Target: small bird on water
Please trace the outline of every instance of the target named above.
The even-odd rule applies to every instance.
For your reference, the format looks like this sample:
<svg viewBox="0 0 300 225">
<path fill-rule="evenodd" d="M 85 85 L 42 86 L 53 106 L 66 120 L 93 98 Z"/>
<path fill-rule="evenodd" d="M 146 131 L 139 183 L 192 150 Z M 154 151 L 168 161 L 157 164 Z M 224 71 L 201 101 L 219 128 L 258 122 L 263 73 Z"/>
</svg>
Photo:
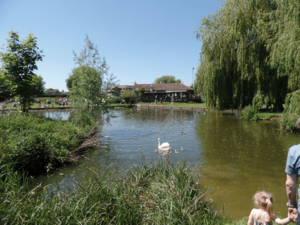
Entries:
<svg viewBox="0 0 300 225">
<path fill-rule="evenodd" d="M 187 134 L 186 132 L 182 132 L 181 131 L 182 135 Z"/>
<path fill-rule="evenodd" d="M 179 152 L 175 150 L 175 154 L 179 154 Z"/>
<path fill-rule="evenodd" d="M 185 148 L 181 147 L 181 151 L 184 151 L 184 149 Z"/>
</svg>

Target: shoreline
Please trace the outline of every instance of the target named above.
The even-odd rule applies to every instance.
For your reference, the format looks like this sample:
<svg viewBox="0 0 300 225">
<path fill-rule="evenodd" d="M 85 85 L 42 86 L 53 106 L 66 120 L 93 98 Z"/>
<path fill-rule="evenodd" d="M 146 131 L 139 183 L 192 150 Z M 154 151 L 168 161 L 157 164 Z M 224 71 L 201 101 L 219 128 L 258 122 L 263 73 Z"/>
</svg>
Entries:
<svg viewBox="0 0 300 225">
<path fill-rule="evenodd" d="M 54 108 L 50 107 L 48 108 L 35 108 L 29 109 L 29 112 L 45 111 L 50 111 L 65 110 L 72 110 L 72 107 L 62 107 L 58 108 L 52 107 Z M 0 110 L 0 113 L 17 112 L 19 111 L 16 109 L 6 109 L 4 110 Z"/>
<path fill-rule="evenodd" d="M 192 106 L 188 107 L 184 106 L 175 106 L 157 105 L 140 104 L 136 104 L 135 107 L 143 109 L 157 108 L 161 109 L 182 110 L 191 110 L 195 111 L 196 110 L 203 111 L 207 111 L 207 107 L 196 107 Z M 281 116 L 275 115 L 273 116 L 267 117 L 265 118 L 263 117 L 258 120 L 251 119 L 248 121 L 269 121 L 280 120 L 281 118 Z M 234 110 L 230 110 L 226 109 L 228 110 L 222 110 L 218 111 L 218 112 L 234 114 L 235 113 L 241 113 L 241 115 L 243 111 L 240 111 L 236 109 Z M 240 119 L 242 119 L 241 116 Z"/>
<path fill-rule="evenodd" d="M 140 104 L 136 104 L 136 107 L 139 108 L 147 108 L 145 109 L 152 108 L 156 108 L 169 109 L 173 109 L 190 110 L 197 110 L 206 111 L 207 109 L 207 107 L 193 107 L 177 106 L 172 106 L 158 105 L 154 105 Z"/>
</svg>

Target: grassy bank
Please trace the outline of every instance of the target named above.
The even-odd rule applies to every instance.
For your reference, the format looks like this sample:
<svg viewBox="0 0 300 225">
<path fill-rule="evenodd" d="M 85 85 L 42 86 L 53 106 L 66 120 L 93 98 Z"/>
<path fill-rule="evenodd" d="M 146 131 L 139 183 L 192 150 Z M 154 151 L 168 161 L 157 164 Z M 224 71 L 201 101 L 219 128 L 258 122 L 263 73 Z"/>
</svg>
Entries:
<svg viewBox="0 0 300 225">
<path fill-rule="evenodd" d="M 104 105 L 104 106 L 108 108 L 119 107 L 130 108 L 133 106 L 130 104 L 112 104 L 114 103 L 110 104 L 109 103 Z"/>
<path fill-rule="evenodd" d="M 183 103 L 175 102 L 172 104 L 169 102 L 162 102 L 162 105 L 167 106 L 173 106 L 188 107 L 206 107 L 206 103 L 205 102 L 201 103 L 191 102 L 187 103 Z M 152 103 L 152 104 L 148 102 L 139 102 L 136 104 L 140 104 L 153 105 L 156 103 Z M 160 105 L 159 101 L 157 104 L 158 105 Z"/>
<path fill-rule="evenodd" d="M 270 112 L 258 112 L 258 117 L 263 120 L 268 120 L 274 117 L 281 117 L 282 115 L 282 113 Z"/>
<path fill-rule="evenodd" d="M 1 182 L 0 203 L 0 224 L 203 224 L 241 224 L 236 222 L 228 220 L 217 215 L 208 199 L 207 191 L 202 189 L 194 182 L 192 171 L 183 164 L 169 164 L 165 161 L 162 161 L 137 167 L 133 167 L 123 174 L 117 177 L 111 178 L 109 182 L 103 179 L 100 171 L 91 171 L 95 176 L 85 183 L 74 183 L 74 185 L 67 193 L 59 192 L 55 194 L 53 193 L 47 197 L 43 194 L 38 196 L 37 193 L 43 191 L 43 188 L 36 188 L 33 190 L 28 189 L 27 180 L 21 184 L 20 179 L 8 166 L 2 166 L 0 171 L 2 178 L 5 182 Z"/>
<path fill-rule="evenodd" d="M 93 116 L 87 115 L 77 115 L 72 120 L 64 121 L 61 120 L 57 121 L 50 119 L 30 115 L 28 116 L 18 113 L 12 113 L 8 114 L 0 115 L 0 155 L 3 164 L 12 164 L 16 170 L 23 170 L 30 174 L 36 174 L 43 173 L 50 169 L 54 165 L 66 162 L 72 151 L 90 135 L 89 131 L 95 126 L 96 122 Z"/>
<path fill-rule="evenodd" d="M 242 119 L 253 120 L 269 120 L 274 117 L 280 118 L 283 114 L 284 113 L 280 113 L 268 111 L 261 111 L 255 112 L 255 111 L 252 106 L 249 106 L 244 108 L 241 117 Z"/>
</svg>

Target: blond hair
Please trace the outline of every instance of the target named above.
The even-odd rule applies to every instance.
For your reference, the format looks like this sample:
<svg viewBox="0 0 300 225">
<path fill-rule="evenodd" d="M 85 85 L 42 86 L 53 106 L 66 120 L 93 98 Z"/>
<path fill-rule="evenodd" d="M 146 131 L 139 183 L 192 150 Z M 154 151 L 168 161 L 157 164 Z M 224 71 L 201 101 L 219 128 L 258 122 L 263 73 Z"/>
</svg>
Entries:
<svg viewBox="0 0 300 225">
<path fill-rule="evenodd" d="M 272 221 L 273 205 L 273 198 L 271 194 L 267 192 L 263 191 L 257 191 L 253 197 L 254 203 L 260 208 L 266 211 L 268 211 L 267 212 L 269 216 L 269 221 L 267 222 L 271 222 Z"/>
</svg>

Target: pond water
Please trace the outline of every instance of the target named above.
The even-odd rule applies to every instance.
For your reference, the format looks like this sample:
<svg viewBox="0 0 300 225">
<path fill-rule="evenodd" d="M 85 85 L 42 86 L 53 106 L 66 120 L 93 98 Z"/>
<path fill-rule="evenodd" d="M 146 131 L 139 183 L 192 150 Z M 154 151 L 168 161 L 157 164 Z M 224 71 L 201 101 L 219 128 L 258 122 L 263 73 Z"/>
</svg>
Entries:
<svg viewBox="0 0 300 225">
<path fill-rule="evenodd" d="M 43 116 L 47 118 L 51 118 L 55 120 L 66 120 L 70 117 L 71 111 L 67 110 L 55 110 L 51 111 L 46 111 L 32 112 L 29 114 L 33 114 L 37 116 Z"/>
<path fill-rule="evenodd" d="M 248 215 L 253 207 L 252 197 L 257 190 L 265 190 L 272 193 L 274 198 L 274 213 L 285 218 L 287 214 L 285 184 L 286 175 L 284 171 L 286 158 L 289 147 L 299 143 L 300 137 L 299 133 L 288 133 L 279 131 L 277 121 L 269 121 L 253 122 L 239 120 L 235 115 L 218 112 L 199 112 L 188 110 L 140 109 L 115 109 L 110 112 L 117 117 L 104 127 L 102 139 L 104 147 L 87 153 L 86 159 L 82 160 L 76 165 L 69 165 L 59 169 L 48 176 L 37 177 L 36 183 L 51 184 L 56 184 L 52 189 L 57 187 L 64 188 L 74 186 L 74 180 L 80 183 L 85 181 L 91 173 L 89 169 L 106 171 L 108 176 L 119 173 L 122 168 L 127 168 L 134 164 L 139 165 L 144 162 L 162 157 L 155 153 L 158 143 L 157 137 L 163 142 L 169 142 L 172 147 L 173 154 L 168 158 L 173 163 L 183 160 L 192 167 L 197 166 L 195 172 L 202 185 L 210 190 L 210 194 L 215 208 L 226 216 L 236 219 L 240 219 Z M 70 115 L 70 111 L 64 111 L 66 118 Z M 56 118 L 56 113 L 48 117 Z M 174 150 L 178 150 L 180 154 L 174 154 Z M 184 151 L 179 150 L 183 147 Z"/>
</svg>

